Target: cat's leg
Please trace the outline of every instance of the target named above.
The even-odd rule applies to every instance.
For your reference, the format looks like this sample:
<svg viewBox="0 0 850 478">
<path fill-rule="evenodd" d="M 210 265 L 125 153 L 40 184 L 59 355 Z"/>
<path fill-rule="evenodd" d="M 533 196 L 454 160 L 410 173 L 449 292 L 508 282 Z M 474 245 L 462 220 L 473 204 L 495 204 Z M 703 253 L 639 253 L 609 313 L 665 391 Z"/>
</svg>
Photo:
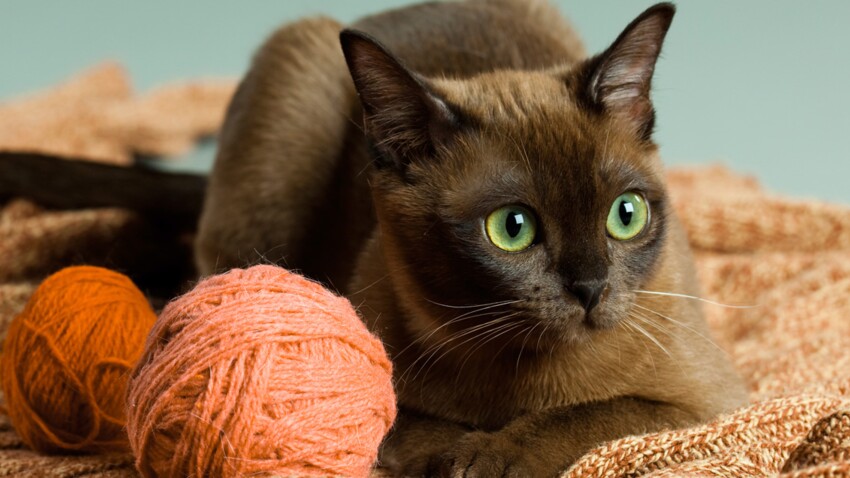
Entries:
<svg viewBox="0 0 850 478">
<path fill-rule="evenodd" d="M 438 476 L 458 478 L 539 477 L 555 477 L 586 452 L 603 442 L 625 436 L 687 426 L 698 421 L 695 416 L 678 407 L 668 404 L 632 398 L 619 398 L 608 401 L 581 405 L 568 408 L 555 408 L 522 416 L 495 433 L 471 432 L 456 441 L 449 451 L 441 455 Z"/>
<path fill-rule="evenodd" d="M 274 262 L 300 270 L 308 269 L 315 256 L 325 255 L 318 247 L 327 224 L 337 221 L 336 203 L 345 201 L 335 183 L 343 173 L 346 143 L 351 140 L 352 114 L 356 98 L 339 44 L 340 23 L 326 18 L 310 18 L 286 25 L 274 33 L 258 51 L 229 108 L 220 139 L 220 147 L 210 179 L 196 242 L 196 261 L 202 275 L 261 262 Z"/>
<path fill-rule="evenodd" d="M 379 459 L 380 466 L 386 469 L 395 477 L 421 477 L 434 476 L 438 473 L 441 463 L 439 458 L 450 450 L 456 441 L 470 432 L 469 428 L 453 423 L 417 414 L 401 409 L 391 432 L 382 444 Z"/>
</svg>

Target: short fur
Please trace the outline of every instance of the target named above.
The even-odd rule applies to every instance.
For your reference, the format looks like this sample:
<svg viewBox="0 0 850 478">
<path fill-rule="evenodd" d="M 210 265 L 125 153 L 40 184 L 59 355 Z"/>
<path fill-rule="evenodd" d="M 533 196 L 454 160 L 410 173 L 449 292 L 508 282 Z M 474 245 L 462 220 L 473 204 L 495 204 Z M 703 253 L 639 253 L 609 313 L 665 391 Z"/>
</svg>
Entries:
<svg viewBox="0 0 850 478">
<path fill-rule="evenodd" d="M 721 351 L 710 340 L 697 301 L 639 291 L 699 294 L 685 236 L 669 206 L 656 144 L 650 140 L 655 116 L 648 96 L 653 69 L 674 10 L 663 3 L 642 13 L 605 52 L 587 60 L 573 31 L 544 1 L 473 0 L 417 5 L 366 18 L 341 34 L 342 53 L 334 40 L 341 26 L 327 19 L 304 20 L 281 28 L 260 50 L 230 109 L 199 230 L 198 263 L 206 273 L 255 261 L 257 252 L 333 285 L 352 300 L 371 329 L 381 336 L 394 362 L 401 417 L 381 451 L 381 463 L 398 475 L 489 476 L 554 476 L 593 446 L 616 437 L 702 422 L 745 402 L 744 389 Z M 516 254 L 497 249 L 483 233 L 483 220 L 494 208 L 520 203 L 536 213 L 542 231 L 532 247 Z M 618 241 L 606 234 L 605 221 L 613 200 L 625 191 L 639 191 L 652 207 L 649 227 L 631 241 Z M 597 306 L 589 308 L 576 289 L 589 284 L 602 292 Z"/>
</svg>

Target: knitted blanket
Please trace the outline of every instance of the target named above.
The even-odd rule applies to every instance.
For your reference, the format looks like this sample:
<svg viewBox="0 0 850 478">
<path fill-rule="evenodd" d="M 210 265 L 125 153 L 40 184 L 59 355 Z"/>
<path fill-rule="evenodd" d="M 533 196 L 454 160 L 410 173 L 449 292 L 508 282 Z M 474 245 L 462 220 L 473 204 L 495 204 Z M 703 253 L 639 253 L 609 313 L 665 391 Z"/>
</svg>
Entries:
<svg viewBox="0 0 850 478">
<path fill-rule="evenodd" d="M 728 352 L 750 388 L 751 405 L 701 426 L 625 438 L 601 445 L 565 471 L 564 477 L 677 476 L 850 476 L 850 207 L 779 197 L 763 190 L 756 181 L 716 167 L 671 170 L 668 176 L 671 196 L 688 233 L 696 257 L 705 299 L 725 304 L 752 306 L 733 308 L 706 302 L 704 307 L 713 335 L 705 338 Z M 170 100 L 141 108 L 126 90 L 111 101 L 110 117 L 87 100 L 103 102 L 103 83 L 125 81 L 120 70 L 110 67 L 96 75 L 78 77 L 74 102 L 61 95 L 26 99 L 39 105 L 29 120 L 31 142 L 24 148 L 21 137 L 9 142 L 8 124 L 0 121 L 0 151 L 33 151 L 122 163 L 134 153 L 165 154 L 186 146 L 200 133 L 209 133 L 219 122 L 231 85 L 219 84 L 216 94 L 198 94 L 204 84 L 189 84 L 169 91 Z M 41 279 L 62 266 L 83 261 L 98 262 L 108 249 L 114 253 L 132 247 L 138 217 L 120 208 L 52 212 L 21 198 L 0 205 L 0 337 Z M 137 477 L 130 456 L 45 456 L 26 450 L 5 417 L 0 416 L 0 476 L 72 477 L 76 476 Z M 74 117 L 74 108 L 94 112 L 84 120 L 96 123 L 67 130 L 55 125 Z M 181 121 L 162 122 L 153 133 L 140 118 L 167 118 L 176 103 L 182 105 Z M 0 110 L 27 116 L 28 109 L 19 105 L 0 105 Z M 39 143 L 35 130 L 52 136 L 50 149 Z M 123 118 L 122 127 L 112 127 L 115 116 Z"/>
</svg>

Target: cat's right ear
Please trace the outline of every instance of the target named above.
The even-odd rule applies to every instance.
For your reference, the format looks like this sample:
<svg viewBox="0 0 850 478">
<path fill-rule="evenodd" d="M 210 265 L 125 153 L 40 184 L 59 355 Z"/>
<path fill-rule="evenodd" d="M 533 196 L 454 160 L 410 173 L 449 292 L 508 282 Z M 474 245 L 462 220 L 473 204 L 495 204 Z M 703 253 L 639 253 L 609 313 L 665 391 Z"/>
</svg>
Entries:
<svg viewBox="0 0 850 478">
<path fill-rule="evenodd" d="M 593 105 L 600 107 L 612 115 L 619 118 L 644 139 L 649 139 L 653 129 L 655 114 L 650 98 L 650 87 L 656 63 L 661 51 L 662 45 L 675 13 L 675 6 L 669 3 L 660 3 L 646 10 L 627 26 L 610 48 L 590 61 L 585 82 L 585 95 Z"/>
<path fill-rule="evenodd" d="M 447 140 L 457 124 L 457 117 L 446 103 L 430 89 L 423 78 L 403 66 L 399 61 L 374 39 L 364 33 L 353 30 L 343 30 L 339 36 L 347 64 L 364 111 L 364 124 L 367 136 L 373 141 L 381 156 L 378 166 L 393 166 L 402 169 L 413 159 L 434 154 L 440 143 Z"/>
</svg>

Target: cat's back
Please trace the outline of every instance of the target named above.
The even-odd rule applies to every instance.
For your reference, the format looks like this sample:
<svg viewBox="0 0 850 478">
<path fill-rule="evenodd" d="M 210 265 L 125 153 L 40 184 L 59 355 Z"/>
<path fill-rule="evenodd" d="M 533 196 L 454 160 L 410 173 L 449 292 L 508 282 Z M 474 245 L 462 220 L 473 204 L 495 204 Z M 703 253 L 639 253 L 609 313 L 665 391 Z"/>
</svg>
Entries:
<svg viewBox="0 0 850 478">
<path fill-rule="evenodd" d="M 365 32 L 378 40 L 410 68 L 426 76 L 468 77 L 478 73 L 500 69 L 535 69 L 575 62 L 585 57 L 584 48 L 578 36 L 563 16 L 547 0 L 470 0 L 461 2 L 431 2 L 409 6 L 366 17 L 353 24 L 351 28 Z"/>
<path fill-rule="evenodd" d="M 361 30 L 376 38 L 411 68 L 426 76 L 466 77 L 498 69 L 534 69 L 572 63 L 586 56 L 579 38 L 561 14 L 546 0 L 470 0 L 417 4 L 373 15 L 346 26 L 326 17 L 308 18 L 282 26 L 260 47 L 230 106 L 219 140 L 219 150 L 210 177 L 196 242 L 196 262 L 202 275 L 249 264 L 260 259 L 282 264 L 345 291 L 360 248 L 375 227 L 365 169 L 370 161 L 359 122 L 362 114 L 339 42 L 339 33 L 345 27 Z"/>
</svg>

